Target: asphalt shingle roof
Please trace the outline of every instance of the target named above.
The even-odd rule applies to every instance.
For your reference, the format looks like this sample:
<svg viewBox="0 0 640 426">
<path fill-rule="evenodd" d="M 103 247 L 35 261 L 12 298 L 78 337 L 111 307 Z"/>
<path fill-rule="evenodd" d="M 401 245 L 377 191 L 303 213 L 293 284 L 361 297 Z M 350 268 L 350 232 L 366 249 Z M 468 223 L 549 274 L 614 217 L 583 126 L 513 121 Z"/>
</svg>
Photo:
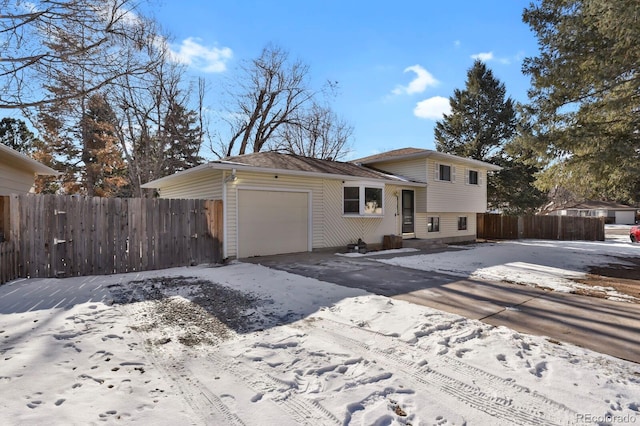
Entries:
<svg viewBox="0 0 640 426">
<path fill-rule="evenodd" d="M 348 162 L 325 160 L 291 154 L 286 154 L 274 152 L 260 152 L 225 158 L 221 161 L 242 164 L 255 167 L 274 169 L 320 173 L 375 179 L 396 180 L 401 181 L 404 179 L 363 166 Z"/>
</svg>

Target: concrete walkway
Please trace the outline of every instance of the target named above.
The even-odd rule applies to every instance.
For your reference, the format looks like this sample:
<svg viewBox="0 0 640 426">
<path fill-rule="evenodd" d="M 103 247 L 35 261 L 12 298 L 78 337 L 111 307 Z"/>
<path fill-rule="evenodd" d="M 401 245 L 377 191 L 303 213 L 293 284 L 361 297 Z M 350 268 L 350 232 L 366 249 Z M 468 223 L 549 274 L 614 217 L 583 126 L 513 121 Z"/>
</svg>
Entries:
<svg viewBox="0 0 640 426">
<path fill-rule="evenodd" d="M 546 291 L 535 288 L 499 282 L 488 282 L 464 279 L 448 275 L 416 270 L 383 264 L 367 258 L 350 258 L 327 253 L 302 253 L 298 254 L 262 257 L 242 260 L 317 279 L 411 302 L 475 319 L 497 326 L 505 326 L 520 332 L 549 337 L 552 342 L 567 342 L 640 364 L 640 304 L 617 302 L 586 296 Z"/>
</svg>

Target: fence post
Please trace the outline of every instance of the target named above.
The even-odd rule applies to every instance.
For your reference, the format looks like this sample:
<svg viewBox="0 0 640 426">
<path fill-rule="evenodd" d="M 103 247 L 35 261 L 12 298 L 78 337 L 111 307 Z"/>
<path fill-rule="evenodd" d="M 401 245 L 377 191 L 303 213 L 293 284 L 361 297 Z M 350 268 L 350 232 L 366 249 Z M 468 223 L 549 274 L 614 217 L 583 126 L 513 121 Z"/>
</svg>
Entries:
<svg viewBox="0 0 640 426">
<path fill-rule="evenodd" d="M 524 217 L 522 216 L 518 216 L 517 231 L 517 237 L 518 239 L 522 239 L 524 235 Z"/>
</svg>

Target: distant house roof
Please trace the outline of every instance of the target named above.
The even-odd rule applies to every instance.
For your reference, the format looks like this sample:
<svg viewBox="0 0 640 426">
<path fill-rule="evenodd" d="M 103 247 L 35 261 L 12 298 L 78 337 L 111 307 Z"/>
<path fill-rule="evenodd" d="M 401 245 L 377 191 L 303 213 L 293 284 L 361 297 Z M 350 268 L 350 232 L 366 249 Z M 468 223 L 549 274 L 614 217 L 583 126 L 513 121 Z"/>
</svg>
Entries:
<svg viewBox="0 0 640 426">
<path fill-rule="evenodd" d="M 489 170 L 496 171 L 501 170 L 501 167 L 485 162 L 473 159 L 461 157 L 436 151 L 425 149 L 409 147 L 410 148 L 403 148 L 369 156 L 351 161 L 357 164 L 367 165 L 377 163 L 392 161 L 431 157 L 445 161 L 456 161 L 485 168 Z"/>
<path fill-rule="evenodd" d="M 287 174 L 294 175 L 316 177 L 330 177 L 335 179 L 352 180 L 360 179 L 369 180 L 378 180 L 387 182 L 418 186 L 425 186 L 426 184 L 409 180 L 405 178 L 386 173 L 353 163 L 318 159 L 291 154 L 272 152 L 261 152 L 229 157 L 220 160 L 216 160 L 142 185 L 143 188 L 158 188 L 165 184 L 176 183 L 191 174 L 201 172 L 208 169 L 221 170 L 230 170 L 234 169 L 248 171 Z"/>
<path fill-rule="evenodd" d="M 584 210 L 635 210 L 638 208 L 630 206 L 613 202 L 603 201 L 598 201 L 591 200 L 578 203 L 569 204 L 554 210 L 567 210 L 571 209 Z"/>
<path fill-rule="evenodd" d="M 8 164 L 16 168 L 25 169 L 39 175 L 59 175 L 60 173 L 49 167 L 44 165 L 22 153 L 19 152 L 3 144 L 0 144 L 0 163 Z"/>
</svg>

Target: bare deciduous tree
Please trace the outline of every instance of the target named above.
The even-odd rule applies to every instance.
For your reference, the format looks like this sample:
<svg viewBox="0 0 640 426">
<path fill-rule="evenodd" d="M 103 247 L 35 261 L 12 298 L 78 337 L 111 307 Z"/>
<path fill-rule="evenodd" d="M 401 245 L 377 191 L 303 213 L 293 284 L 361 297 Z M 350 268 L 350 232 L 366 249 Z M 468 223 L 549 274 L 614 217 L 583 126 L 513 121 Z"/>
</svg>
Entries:
<svg viewBox="0 0 640 426">
<path fill-rule="evenodd" d="M 328 106 L 323 106 L 314 102 L 308 110 L 303 112 L 301 116 L 294 120 L 295 124 L 284 126 L 273 144 L 270 144 L 270 149 L 310 157 L 331 160 L 339 160 L 345 157 L 349 152 L 348 142 L 353 133 L 353 127 L 340 117 Z"/>
<path fill-rule="evenodd" d="M 128 164 L 133 196 L 140 197 L 150 195 L 141 188 L 142 184 L 192 166 L 199 164 L 202 160 L 198 154 L 203 138 L 202 122 L 203 82 L 199 82 L 198 100 L 199 104 L 197 111 L 188 110 L 190 90 L 183 87 L 183 71 L 180 66 L 172 62 L 165 55 L 165 60 L 159 63 L 142 79 L 134 79 L 129 76 L 119 89 L 112 94 L 119 122 L 117 134 Z"/>
<path fill-rule="evenodd" d="M 241 155 L 250 152 L 260 152 L 281 126 L 293 123 L 299 116 L 298 112 L 314 95 L 307 86 L 308 66 L 300 61 L 290 61 L 288 52 L 276 46 L 266 46 L 259 57 L 244 65 L 236 87 L 231 94 L 234 104 L 229 113 L 228 121 L 232 134 L 229 140 L 221 143 L 223 156 L 229 156 L 236 152 Z"/>
<path fill-rule="evenodd" d="M 0 108 L 22 109 L 80 98 L 101 90 L 127 75 L 142 75 L 148 70 L 149 63 L 140 61 L 135 57 L 141 52 L 155 49 L 157 41 L 153 24 L 135 12 L 136 4 L 133 0 L 42 0 L 38 1 L 0 0 L 0 98 Z M 74 77 L 69 79 L 69 70 L 73 70 L 73 76 L 82 75 L 83 84 L 79 85 Z M 42 92 L 51 80 L 56 82 L 55 88 Z"/>
<path fill-rule="evenodd" d="M 226 121 L 229 125 L 230 135 L 226 140 L 219 136 L 219 150 L 212 147 L 212 151 L 220 157 L 272 150 L 325 159 L 340 159 L 348 153 L 348 142 L 353 133 L 353 128 L 336 114 L 330 107 L 320 103 L 318 99 L 327 94 L 324 90 L 318 92 L 311 89 L 308 82 L 309 66 L 298 60 L 291 60 L 288 52 L 277 46 L 269 45 L 262 50 L 259 57 L 243 65 L 232 89 L 227 94 L 230 98 L 231 107 L 226 112 Z M 331 82 L 324 89 L 335 90 L 335 82 Z"/>
</svg>

